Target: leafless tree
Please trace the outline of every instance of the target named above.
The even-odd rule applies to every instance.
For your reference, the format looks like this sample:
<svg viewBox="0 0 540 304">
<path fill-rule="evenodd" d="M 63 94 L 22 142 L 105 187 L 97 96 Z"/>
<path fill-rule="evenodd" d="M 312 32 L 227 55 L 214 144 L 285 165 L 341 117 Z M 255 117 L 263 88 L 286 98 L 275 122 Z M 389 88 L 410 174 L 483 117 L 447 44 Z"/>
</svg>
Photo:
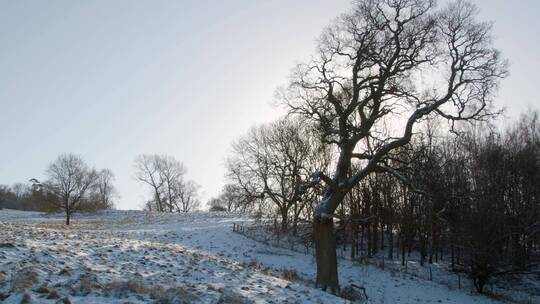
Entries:
<svg viewBox="0 0 540 304">
<path fill-rule="evenodd" d="M 506 64 L 492 44 L 490 23 L 477 21 L 477 9 L 470 2 L 454 1 L 439 10 L 431 0 L 370 0 L 355 2 L 352 11 L 341 16 L 324 32 L 319 41 L 318 52 L 312 61 L 298 66 L 293 74 L 291 84 L 281 92 L 291 112 L 313 121 L 318 125 L 324 142 L 339 149 L 334 172 L 330 176 L 320 172 L 315 174 L 314 181 L 321 180 L 326 184 L 326 192 L 315 210 L 314 223 L 317 263 L 317 287 L 336 293 L 339 289 L 333 220 L 335 211 L 352 188 L 374 172 L 383 171 L 403 179 L 389 164 L 392 154 L 399 148 L 410 142 L 416 124 L 429 115 L 437 115 L 451 122 L 484 119 L 493 114 L 490 104 L 500 79 L 506 75 Z M 358 169 L 351 171 L 352 163 L 359 163 Z"/>
<path fill-rule="evenodd" d="M 186 213 L 198 209 L 200 205 L 200 201 L 198 198 L 198 191 L 199 187 L 196 183 L 192 181 L 187 181 L 182 180 L 175 182 L 172 187 L 174 195 L 176 199 L 174 200 L 175 208 L 177 212 L 182 212 Z"/>
<path fill-rule="evenodd" d="M 300 121 L 285 118 L 273 123 L 253 128 L 248 135 L 235 142 L 233 146 L 233 156 L 228 159 L 228 166 L 229 176 L 244 192 L 246 196 L 251 197 L 251 201 L 258 199 L 268 202 L 277 209 L 281 222 L 281 229 L 284 233 L 288 229 L 291 213 L 294 227 L 295 227 L 300 214 L 305 207 L 307 202 L 305 198 L 306 191 L 302 190 L 302 185 L 309 180 L 311 171 L 315 170 L 317 155 L 321 153 L 321 146 L 317 144 L 317 140 L 311 136 L 308 130 L 302 127 Z"/>
<path fill-rule="evenodd" d="M 43 185 L 45 190 L 53 194 L 57 198 L 58 208 L 62 210 L 66 213 L 66 225 L 70 224 L 71 215 L 79 209 L 82 202 L 96 184 L 98 178 L 98 174 L 94 169 L 90 169 L 80 156 L 72 154 L 62 154 L 46 169 L 47 180 Z"/>
<path fill-rule="evenodd" d="M 20 199 L 28 195 L 30 192 L 29 186 L 23 183 L 15 183 L 11 188 L 14 194 L 16 199 Z"/>
<path fill-rule="evenodd" d="M 197 194 L 199 187 L 192 181 L 185 180 L 184 176 L 186 172 L 184 165 L 173 157 L 168 155 L 142 155 L 137 158 L 135 162 L 136 173 L 135 175 L 136 179 L 143 182 L 151 187 L 154 199 L 148 202 L 145 208 L 162 212 L 188 212 L 197 208 L 200 204 Z"/>
<path fill-rule="evenodd" d="M 0 185 L 0 211 L 3 207 L 3 203 L 6 199 L 9 192 L 9 187 L 5 185 Z"/>
<path fill-rule="evenodd" d="M 181 198 L 179 191 L 183 190 L 185 186 L 183 180 L 186 171 L 182 163 L 181 163 L 171 156 L 164 155 L 159 157 L 159 174 L 160 178 L 163 182 L 163 193 L 165 205 L 169 212 L 173 212 L 178 210 L 179 202 Z"/>
<path fill-rule="evenodd" d="M 94 209 L 98 210 L 103 209 L 110 209 L 114 208 L 114 200 L 119 196 L 118 192 L 114 186 L 113 182 L 115 177 L 112 171 L 108 169 L 103 169 L 98 172 L 98 176 L 95 187 L 93 195 L 94 196 L 92 204 Z"/>
<path fill-rule="evenodd" d="M 208 200 L 207 204 L 209 208 L 209 211 L 214 212 L 225 211 L 229 211 L 226 206 L 226 204 L 220 196 L 217 197 L 213 197 Z"/>
<path fill-rule="evenodd" d="M 153 196 L 155 201 L 156 211 L 164 212 L 165 208 L 162 196 L 163 188 L 165 181 L 160 174 L 161 172 L 161 157 L 158 155 L 142 155 L 137 157 L 135 161 L 135 170 L 136 168 L 135 177 L 136 179 L 150 186 L 153 192 Z"/>
<path fill-rule="evenodd" d="M 223 188 L 219 198 L 227 211 L 231 212 L 232 211 L 236 211 L 242 204 L 243 199 L 240 187 L 234 184 L 226 184 Z"/>
<path fill-rule="evenodd" d="M 245 192 L 243 188 L 239 185 L 233 182 L 224 185 L 220 193 L 216 198 L 212 198 L 208 201 L 208 205 L 212 211 L 240 211 L 245 212 L 250 203 L 252 199 L 249 194 Z"/>
</svg>

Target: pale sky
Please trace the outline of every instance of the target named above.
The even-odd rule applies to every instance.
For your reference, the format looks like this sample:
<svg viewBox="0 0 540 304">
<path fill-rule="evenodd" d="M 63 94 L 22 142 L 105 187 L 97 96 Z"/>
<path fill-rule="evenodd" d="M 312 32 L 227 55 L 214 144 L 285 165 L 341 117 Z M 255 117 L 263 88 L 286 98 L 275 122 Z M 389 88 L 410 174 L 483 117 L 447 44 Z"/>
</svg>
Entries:
<svg viewBox="0 0 540 304">
<path fill-rule="evenodd" d="M 309 59 L 314 50 L 316 38 L 330 21 L 350 7 L 350 0 L 232 0 L 208 1 L 114 0 L 86 1 L 80 0 L 46 1 L 0 0 L 0 184 L 24 182 L 33 177 L 43 179 L 46 166 L 61 153 L 77 153 L 96 169 L 109 168 L 116 174 L 116 185 L 122 196 L 116 206 L 121 209 L 134 209 L 139 207 L 149 192 L 133 178 L 133 161 L 137 155 L 145 153 L 171 154 L 184 163 L 188 170 L 187 176 L 202 186 L 203 201 L 217 194 L 224 182 L 224 160 L 230 151 L 230 143 L 253 125 L 276 118 L 281 111 L 272 105 L 274 90 L 287 81 L 290 69 L 298 62 Z M 495 21 L 496 45 L 510 61 L 511 76 L 504 81 L 496 105 L 507 107 L 507 117 L 514 118 L 531 107 L 539 109 L 540 33 L 540 0 L 475 0 L 481 11 L 481 19 Z"/>
</svg>

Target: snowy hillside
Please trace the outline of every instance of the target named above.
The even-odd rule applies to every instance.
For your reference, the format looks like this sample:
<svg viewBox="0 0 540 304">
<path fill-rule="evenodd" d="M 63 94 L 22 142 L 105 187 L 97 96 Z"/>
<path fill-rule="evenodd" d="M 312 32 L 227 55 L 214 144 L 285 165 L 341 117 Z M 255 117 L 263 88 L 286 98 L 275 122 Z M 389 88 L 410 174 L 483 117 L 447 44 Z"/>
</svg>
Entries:
<svg viewBox="0 0 540 304">
<path fill-rule="evenodd" d="M 314 257 L 256 242 L 232 231 L 232 224 L 247 221 L 239 215 L 219 213 L 196 213 L 187 215 L 146 213 L 138 211 L 117 211 L 88 215 L 77 215 L 69 228 L 63 225 L 63 216 L 5 210 L 0 210 L 0 295 L 6 303 L 53 303 L 66 298 L 72 303 L 144 303 L 156 301 L 160 303 L 347 303 L 342 299 L 312 288 L 315 269 Z M 353 284 L 365 287 L 369 303 L 497 303 L 483 296 L 469 294 L 464 290 L 456 290 L 414 277 L 383 271 L 373 266 L 355 265 L 347 261 L 340 261 L 341 285 Z M 297 272 L 298 278 L 289 274 Z"/>
</svg>

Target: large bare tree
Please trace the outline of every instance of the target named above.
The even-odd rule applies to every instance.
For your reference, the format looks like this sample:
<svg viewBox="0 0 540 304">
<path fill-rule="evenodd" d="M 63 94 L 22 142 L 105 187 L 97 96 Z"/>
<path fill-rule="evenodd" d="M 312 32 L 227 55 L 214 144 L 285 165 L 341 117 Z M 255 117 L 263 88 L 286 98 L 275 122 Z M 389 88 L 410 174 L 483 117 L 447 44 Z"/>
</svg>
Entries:
<svg viewBox="0 0 540 304">
<path fill-rule="evenodd" d="M 72 154 L 62 154 L 46 169 L 47 180 L 43 185 L 46 191 L 52 193 L 56 197 L 55 202 L 58 208 L 62 210 L 66 213 L 66 225 L 70 224 L 71 215 L 80 208 L 82 202 L 95 186 L 98 179 L 98 174 L 95 169 L 90 169 L 80 156 Z"/>
<path fill-rule="evenodd" d="M 298 65 L 293 74 L 291 84 L 281 92 L 291 112 L 298 114 L 318 124 L 324 143 L 337 147 L 339 154 L 335 162 L 335 169 L 330 176 L 320 172 L 314 175 L 314 183 L 322 179 L 327 188 L 315 211 L 314 224 L 317 264 L 317 286 L 335 293 L 339 290 L 333 221 L 335 211 L 352 188 L 373 172 L 387 172 L 401 179 L 401 175 L 388 165 L 393 153 L 411 140 L 416 124 L 428 115 L 437 115 L 451 122 L 484 119 L 493 114 L 490 104 L 499 82 L 506 74 L 506 64 L 492 44 L 490 23 L 477 21 L 477 9 L 469 2 L 455 0 L 440 10 L 432 0 L 364 0 L 355 2 L 352 11 L 343 15 L 324 31 L 319 41 L 317 53 L 311 61 Z"/>
</svg>

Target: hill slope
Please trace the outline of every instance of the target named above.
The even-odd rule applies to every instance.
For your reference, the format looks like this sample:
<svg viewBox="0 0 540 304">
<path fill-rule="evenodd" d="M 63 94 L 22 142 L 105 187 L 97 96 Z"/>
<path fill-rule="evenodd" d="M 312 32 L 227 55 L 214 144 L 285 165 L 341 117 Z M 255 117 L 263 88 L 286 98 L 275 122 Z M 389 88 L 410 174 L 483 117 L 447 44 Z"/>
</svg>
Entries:
<svg viewBox="0 0 540 304">
<path fill-rule="evenodd" d="M 77 216 L 72 226 L 64 227 L 62 215 L 46 215 L 37 213 L 0 210 L 0 292 L 6 303 L 20 303 L 23 299 L 29 303 L 55 303 L 60 298 L 68 297 L 72 303 L 143 303 L 155 301 L 163 303 L 345 303 L 342 299 L 313 288 L 311 280 L 315 272 L 315 261 L 311 256 L 259 243 L 231 231 L 231 224 L 248 220 L 239 215 L 219 213 L 196 213 L 187 215 L 146 213 L 138 211 L 109 211 L 103 213 Z M 353 266 L 349 261 L 340 261 L 341 284 L 355 284 L 366 288 L 370 303 L 495 303 L 491 299 L 469 294 L 427 281 L 382 271 L 372 266 Z M 294 270 L 300 278 L 291 283 L 283 278 L 283 271 Z"/>
</svg>

